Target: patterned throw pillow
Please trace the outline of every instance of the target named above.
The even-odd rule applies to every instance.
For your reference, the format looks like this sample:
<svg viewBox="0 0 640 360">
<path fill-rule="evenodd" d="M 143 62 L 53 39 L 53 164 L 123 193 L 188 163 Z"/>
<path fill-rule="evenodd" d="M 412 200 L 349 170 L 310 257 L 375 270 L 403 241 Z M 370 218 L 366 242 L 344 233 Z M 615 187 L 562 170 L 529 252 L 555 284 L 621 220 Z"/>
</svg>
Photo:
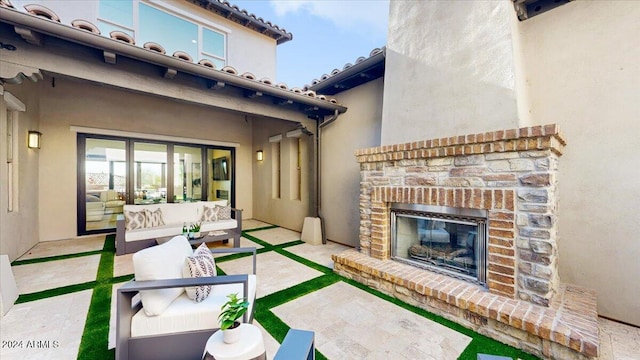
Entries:
<svg viewBox="0 0 640 360">
<path fill-rule="evenodd" d="M 160 226 L 165 225 L 162 215 L 162 210 L 159 208 L 154 211 L 153 212 L 147 209 L 144 210 L 145 213 L 146 223 L 145 225 L 147 228 Z"/>
<path fill-rule="evenodd" d="M 217 206 L 212 208 L 210 207 L 204 206 L 204 210 L 200 220 L 203 222 L 214 222 L 218 220 L 218 210 L 219 210 Z"/>
<path fill-rule="evenodd" d="M 222 206 L 216 205 L 216 209 L 218 209 L 218 220 L 230 220 L 231 218 L 231 207 L 229 206 Z"/>
<path fill-rule="evenodd" d="M 135 212 L 131 211 L 124 210 L 125 218 L 125 222 L 127 232 L 128 231 L 145 228 L 146 226 L 146 217 L 144 211 Z"/>
<path fill-rule="evenodd" d="M 217 275 L 214 258 L 205 243 L 202 243 L 194 252 L 192 256 L 186 257 L 183 269 L 183 278 L 194 277 L 211 277 Z M 204 285 L 206 286 L 188 287 L 185 288 L 188 297 L 196 302 L 200 302 L 207 298 L 211 292 L 212 285 Z"/>
</svg>

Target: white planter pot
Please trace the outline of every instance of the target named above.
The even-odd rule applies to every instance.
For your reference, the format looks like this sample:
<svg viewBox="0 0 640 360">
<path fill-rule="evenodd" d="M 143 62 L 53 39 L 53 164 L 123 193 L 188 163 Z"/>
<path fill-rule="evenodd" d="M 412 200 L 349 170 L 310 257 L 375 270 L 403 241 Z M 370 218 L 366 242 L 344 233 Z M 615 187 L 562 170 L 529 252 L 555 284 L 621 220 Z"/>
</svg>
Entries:
<svg viewBox="0 0 640 360">
<path fill-rule="evenodd" d="M 230 329 L 222 330 L 223 332 L 223 339 L 224 343 L 231 344 L 236 342 L 240 339 L 241 335 L 240 326 Z"/>
</svg>

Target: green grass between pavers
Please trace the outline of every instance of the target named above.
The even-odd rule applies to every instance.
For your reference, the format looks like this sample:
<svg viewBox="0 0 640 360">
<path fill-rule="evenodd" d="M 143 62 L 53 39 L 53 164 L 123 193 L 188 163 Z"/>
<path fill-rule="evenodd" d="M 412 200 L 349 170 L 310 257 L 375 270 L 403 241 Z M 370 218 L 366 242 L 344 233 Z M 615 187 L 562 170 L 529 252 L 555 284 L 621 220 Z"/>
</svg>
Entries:
<svg viewBox="0 0 640 360">
<path fill-rule="evenodd" d="M 110 360 L 115 358 L 115 350 L 108 350 L 109 328 L 111 309 L 111 300 L 112 294 L 115 247 L 115 235 L 108 235 L 105 240 L 104 250 L 99 264 L 96 281 L 99 284 L 94 288 L 88 313 L 79 349 L 78 359 L 108 359 Z"/>
<path fill-rule="evenodd" d="M 62 260 L 80 257 L 102 254 L 104 250 L 97 250 L 93 251 L 62 255 L 40 258 L 29 259 L 21 260 L 16 260 L 11 263 L 11 266 L 16 266 L 32 264 L 53 261 Z"/>
<path fill-rule="evenodd" d="M 274 251 L 293 260 L 323 273 L 323 275 L 258 299 L 255 305 L 255 318 L 277 341 L 281 343 L 290 327 L 274 314 L 271 309 L 323 288 L 342 281 L 365 291 L 373 295 L 472 338 L 471 342 L 458 359 L 464 360 L 476 359 L 478 353 L 485 353 L 529 360 L 538 358 L 522 351 L 477 333 L 456 323 L 404 302 L 358 282 L 343 277 L 335 273 L 330 269 L 287 251 L 286 248 L 304 243 L 298 240 L 274 246 L 245 232 L 276 228 L 277 226 L 267 227 L 243 231 L 243 236 L 264 247 L 256 253 Z M 132 274 L 113 278 L 113 268 L 115 252 L 115 235 L 107 235 L 104 247 L 101 251 L 96 251 L 23 261 L 31 263 L 59 260 L 75 257 L 101 254 L 96 281 L 73 285 L 20 296 L 17 302 L 25 302 L 94 288 L 77 359 L 115 359 L 115 349 L 108 350 L 108 341 L 112 285 L 132 279 Z M 220 263 L 251 255 L 249 254 L 234 254 L 216 258 L 216 262 Z M 326 357 L 316 349 L 316 359 L 326 359 Z M 218 274 L 225 275 L 224 271 L 218 267 Z"/>
<path fill-rule="evenodd" d="M 243 233 L 248 232 L 253 232 L 257 231 L 266 230 L 277 228 L 279 227 L 275 225 L 270 225 L 268 226 L 261 227 L 257 228 L 249 229 L 242 230 Z"/>
</svg>

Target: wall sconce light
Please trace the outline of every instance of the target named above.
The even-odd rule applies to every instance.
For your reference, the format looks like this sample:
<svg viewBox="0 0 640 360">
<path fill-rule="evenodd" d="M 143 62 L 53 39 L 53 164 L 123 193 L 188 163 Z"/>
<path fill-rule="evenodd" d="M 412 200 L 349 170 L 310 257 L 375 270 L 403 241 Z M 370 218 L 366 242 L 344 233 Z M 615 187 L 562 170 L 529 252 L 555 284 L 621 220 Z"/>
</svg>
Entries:
<svg viewBox="0 0 640 360">
<path fill-rule="evenodd" d="M 28 148 L 35 149 L 40 149 L 40 147 L 41 133 L 37 131 L 28 131 Z"/>
<path fill-rule="evenodd" d="M 258 150 L 256 153 L 256 160 L 259 161 L 263 161 L 263 152 L 262 150 Z"/>
</svg>

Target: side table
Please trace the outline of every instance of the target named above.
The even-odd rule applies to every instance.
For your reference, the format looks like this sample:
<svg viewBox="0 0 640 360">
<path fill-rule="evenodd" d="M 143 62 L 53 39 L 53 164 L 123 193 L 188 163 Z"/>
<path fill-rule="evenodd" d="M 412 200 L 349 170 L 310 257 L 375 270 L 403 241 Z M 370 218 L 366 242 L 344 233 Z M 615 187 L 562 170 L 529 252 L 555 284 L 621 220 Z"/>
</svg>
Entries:
<svg viewBox="0 0 640 360">
<path fill-rule="evenodd" d="M 259 328 L 251 324 L 243 323 L 239 329 L 241 332 L 239 340 L 232 344 L 226 344 L 223 340 L 223 335 L 221 330 L 216 331 L 207 341 L 203 357 L 204 360 L 266 360 L 266 354 L 262 334 Z"/>
</svg>

